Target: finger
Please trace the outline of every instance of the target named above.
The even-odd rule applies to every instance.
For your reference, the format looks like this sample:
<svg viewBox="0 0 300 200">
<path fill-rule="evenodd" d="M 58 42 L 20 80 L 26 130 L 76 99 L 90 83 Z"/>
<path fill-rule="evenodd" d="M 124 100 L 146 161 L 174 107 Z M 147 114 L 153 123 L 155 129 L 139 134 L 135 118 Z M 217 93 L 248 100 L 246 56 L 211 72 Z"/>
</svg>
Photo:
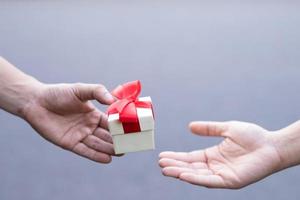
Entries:
<svg viewBox="0 0 300 200">
<path fill-rule="evenodd" d="M 186 173 L 194 173 L 197 171 L 194 169 L 187 168 L 177 167 L 166 167 L 162 169 L 162 174 L 165 176 L 173 177 L 178 179 L 180 174 L 185 172 Z"/>
<path fill-rule="evenodd" d="M 206 169 L 193 169 L 189 168 L 175 167 L 165 167 L 167 168 L 163 168 L 162 171 L 163 175 L 172 177 L 177 178 L 179 178 L 180 174 L 185 173 L 191 173 L 201 175 L 199 174 L 206 175 L 212 175 L 212 172 L 210 170 Z"/>
<path fill-rule="evenodd" d="M 106 130 L 108 130 L 108 118 L 106 114 L 100 111 L 99 112 L 101 113 L 99 121 L 98 126 Z"/>
<path fill-rule="evenodd" d="M 166 151 L 159 154 L 159 157 L 162 158 L 168 158 L 177 160 L 187 162 L 193 162 L 200 161 L 204 162 L 206 161 L 206 157 L 204 151 L 202 150 L 197 150 L 199 151 L 185 152 L 178 152 Z"/>
<path fill-rule="evenodd" d="M 223 179 L 219 176 L 215 175 L 199 175 L 188 172 L 187 173 L 183 173 L 179 175 L 179 179 L 186 182 L 193 184 L 207 187 L 212 188 L 224 188 L 225 186 Z"/>
<path fill-rule="evenodd" d="M 113 144 L 113 142 L 111 134 L 106 130 L 102 128 L 98 128 L 94 131 L 93 135 L 94 135 L 100 139 L 106 142 Z"/>
<path fill-rule="evenodd" d="M 108 105 L 114 102 L 115 100 L 115 99 L 105 87 L 106 86 L 104 86 L 100 84 L 88 84 L 78 83 L 76 84 L 75 85 L 75 93 L 81 101 L 94 100 L 96 100 L 103 104 L 107 104 Z"/>
<path fill-rule="evenodd" d="M 113 144 L 113 142 L 111 134 L 106 130 L 102 128 L 97 128 L 93 134 L 94 135 L 100 139 L 108 143 Z M 112 154 L 115 156 L 120 157 L 124 155 L 125 154 Z"/>
<path fill-rule="evenodd" d="M 96 162 L 103 163 L 110 163 L 111 161 L 111 156 L 104 153 L 98 152 L 93 149 L 90 148 L 86 145 L 82 143 L 78 143 L 73 149 L 73 152 L 79 155 L 87 158 Z"/>
<path fill-rule="evenodd" d="M 97 137 L 93 135 L 90 135 L 86 137 L 82 142 L 90 148 L 95 150 L 99 152 L 105 153 L 109 155 L 114 155 L 114 149 L 112 144 L 104 141 Z"/>
<path fill-rule="evenodd" d="M 178 161 L 173 159 L 165 158 L 163 158 L 159 160 L 159 166 L 164 168 L 165 167 L 171 166 L 184 167 L 188 167 L 188 163 L 182 161 Z"/>
<path fill-rule="evenodd" d="M 203 122 L 200 121 L 196 122 L 191 122 L 189 125 L 190 129 L 194 134 L 206 136 L 225 136 L 225 134 L 228 128 L 228 124 L 225 122 Z"/>
<path fill-rule="evenodd" d="M 186 162 L 176 160 L 167 158 L 163 158 L 159 160 L 159 163 L 160 167 L 167 167 L 171 166 L 178 167 L 184 167 L 194 169 L 204 168 L 203 169 L 207 168 L 207 165 L 205 163 L 201 162 L 188 163 Z"/>
</svg>

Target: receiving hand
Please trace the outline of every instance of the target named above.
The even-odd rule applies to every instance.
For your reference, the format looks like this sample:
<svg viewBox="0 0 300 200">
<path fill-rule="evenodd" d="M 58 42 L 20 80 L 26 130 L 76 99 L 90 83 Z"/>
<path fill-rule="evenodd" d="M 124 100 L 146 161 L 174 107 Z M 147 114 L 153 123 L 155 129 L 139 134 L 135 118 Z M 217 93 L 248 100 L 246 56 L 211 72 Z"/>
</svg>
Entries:
<svg viewBox="0 0 300 200">
<path fill-rule="evenodd" d="M 161 152 L 160 157 L 159 164 L 162 168 L 162 173 L 166 176 L 174 177 L 186 182 L 197 185 L 213 188 L 226 188 L 237 189 L 246 186 L 259 180 L 281 169 L 281 158 L 276 147 L 273 142 L 272 135 L 274 134 L 256 125 L 242 122 L 194 122 L 189 125 L 192 132 L 198 135 L 209 136 L 220 136 L 225 138 L 220 144 L 203 150 L 199 150 L 186 153 L 180 152 Z"/>
</svg>

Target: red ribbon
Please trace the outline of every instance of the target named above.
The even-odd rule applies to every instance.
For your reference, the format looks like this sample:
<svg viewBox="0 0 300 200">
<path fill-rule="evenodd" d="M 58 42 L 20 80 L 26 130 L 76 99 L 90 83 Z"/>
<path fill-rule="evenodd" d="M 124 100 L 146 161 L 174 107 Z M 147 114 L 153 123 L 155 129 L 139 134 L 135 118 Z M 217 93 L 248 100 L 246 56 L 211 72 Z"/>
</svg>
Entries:
<svg viewBox="0 0 300 200">
<path fill-rule="evenodd" d="M 138 98 L 140 94 L 141 90 L 141 85 L 140 81 L 136 80 L 138 81 L 129 82 L 119 86 L 111 92 L 118 99 L 116 102 L 109 106 L 107 112 L 109 115 L 119 113 L 119 119 L 123 126 L 124 131 L 125 133 L 140 132 L 141 130 L 139 123 L 136 107 L 143 108 L 151 108 L 152 110 L 152 106 L 151 102 L 138 101 Z"/>
</svg>

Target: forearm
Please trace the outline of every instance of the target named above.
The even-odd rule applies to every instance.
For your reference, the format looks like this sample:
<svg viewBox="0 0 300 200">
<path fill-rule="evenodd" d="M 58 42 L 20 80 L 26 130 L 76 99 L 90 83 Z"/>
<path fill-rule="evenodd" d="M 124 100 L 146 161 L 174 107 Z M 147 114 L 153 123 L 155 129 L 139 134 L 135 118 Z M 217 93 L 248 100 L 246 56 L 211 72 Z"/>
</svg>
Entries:
<svg viewBox="0 0 300 200">
<path fill-rule="evenodd" d="M 300 164 L 300 121 L 298 121 L 293 124 L 285 128 L 278 131 L 273 137 L 276 147 L 277 145 L 278 152 L 282 160 L 282 169 L 294 166 Z"/>
<path fill-rule="evenodd" d="M 32 77 L 24 73 L 15 67 L 7 61 L 0 57 L 0 108 L 1 108 L 13 114 L 18 116 L 23 117 L 23 112 L 27 104 L 34 100 L 38 92 L 39 88 L 42 84 L 38 81 Z"/>
</svg>

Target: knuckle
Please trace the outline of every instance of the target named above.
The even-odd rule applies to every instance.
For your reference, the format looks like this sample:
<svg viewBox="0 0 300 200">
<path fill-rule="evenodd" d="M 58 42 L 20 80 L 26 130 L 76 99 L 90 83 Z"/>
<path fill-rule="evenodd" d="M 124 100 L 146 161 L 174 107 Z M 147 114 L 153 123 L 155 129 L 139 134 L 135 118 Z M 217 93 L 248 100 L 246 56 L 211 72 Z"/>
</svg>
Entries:
<svg viewBox="0 0 300 200">
<path fill-rule="evenodd" d="M 70 142 L 65 140 L 62 140 L 58 143 L 61 148 L 67 150 L 72 150 L 72 148 L 73 148 L 71 143 Z"/>
<path fill-rule="evenodd" d="M 107 92 L 107 90 L 105 86 L 101 84 L 97 84 L 99 85 L 96 85 L 93 91 L 94 98 L 95 97 L 96 97 L 100 98 L 106 94 Z"/>
<path fill-rule="evenodd" d="M 81 154 L 82 155 L 88 158 L 92 158 L 93 159 L 95 153 L 96 152 L 85 148 L 80 150 L 82 151 L 80 152 Z"/>
<path fill-rule="evenodd" d="M 96 111 L 89 113 L 89 115 L 87 119 L 86 118 L 86 123 L 92 128 L 94 128 L 94 126 L 100 124 L 101 120 L 102 120 L 101 113 L 100 113 Z M 90 134 L 91 130 L 90 128 L 89 132 Z"/>
<path fill-rule="evenodd" d="M 94 152 L 91 152 L 89 156 L 92 160 L 96 161 L 97 159 L 97 155 L 96 151 L 92 151 Z"/>
<path fill-rule="evenodd" d="M 92 112 L 91 116 L 92 114 L 92 118 L 95 118 L 99 120 L 103 120 L 103 117 L 101 113 L 97 111 L 93 112 Z"/>
<path fill-rule="evenodd" d="M 106 89 L 106 87 L 104 85 L 100 84 L 98 84 L 97 87 L 98 90 L 105 91 Z"/>
<path fill-rule="evenodd" d="M 113 142 L 112 141 L 112 137 L 109 133 L 105 133 L 104 135 L 104 139 L 107 141 Z"/>
<path fill-rule="evenodd" d="M 217 128 L 215 124 L 210 122 L 208 126 L 207 127 L 207 131 L 208 135 L 210 135 L 216 132 L 216 128 Z"/>
<path fill-rule="evenodd" d="M 96 141 L 92 141 L 94 142 L 90 142 L 92 143 L 90 144 L 93 149 L 99 149 L 99 146 L 97 142 Z"/>
</svg>

